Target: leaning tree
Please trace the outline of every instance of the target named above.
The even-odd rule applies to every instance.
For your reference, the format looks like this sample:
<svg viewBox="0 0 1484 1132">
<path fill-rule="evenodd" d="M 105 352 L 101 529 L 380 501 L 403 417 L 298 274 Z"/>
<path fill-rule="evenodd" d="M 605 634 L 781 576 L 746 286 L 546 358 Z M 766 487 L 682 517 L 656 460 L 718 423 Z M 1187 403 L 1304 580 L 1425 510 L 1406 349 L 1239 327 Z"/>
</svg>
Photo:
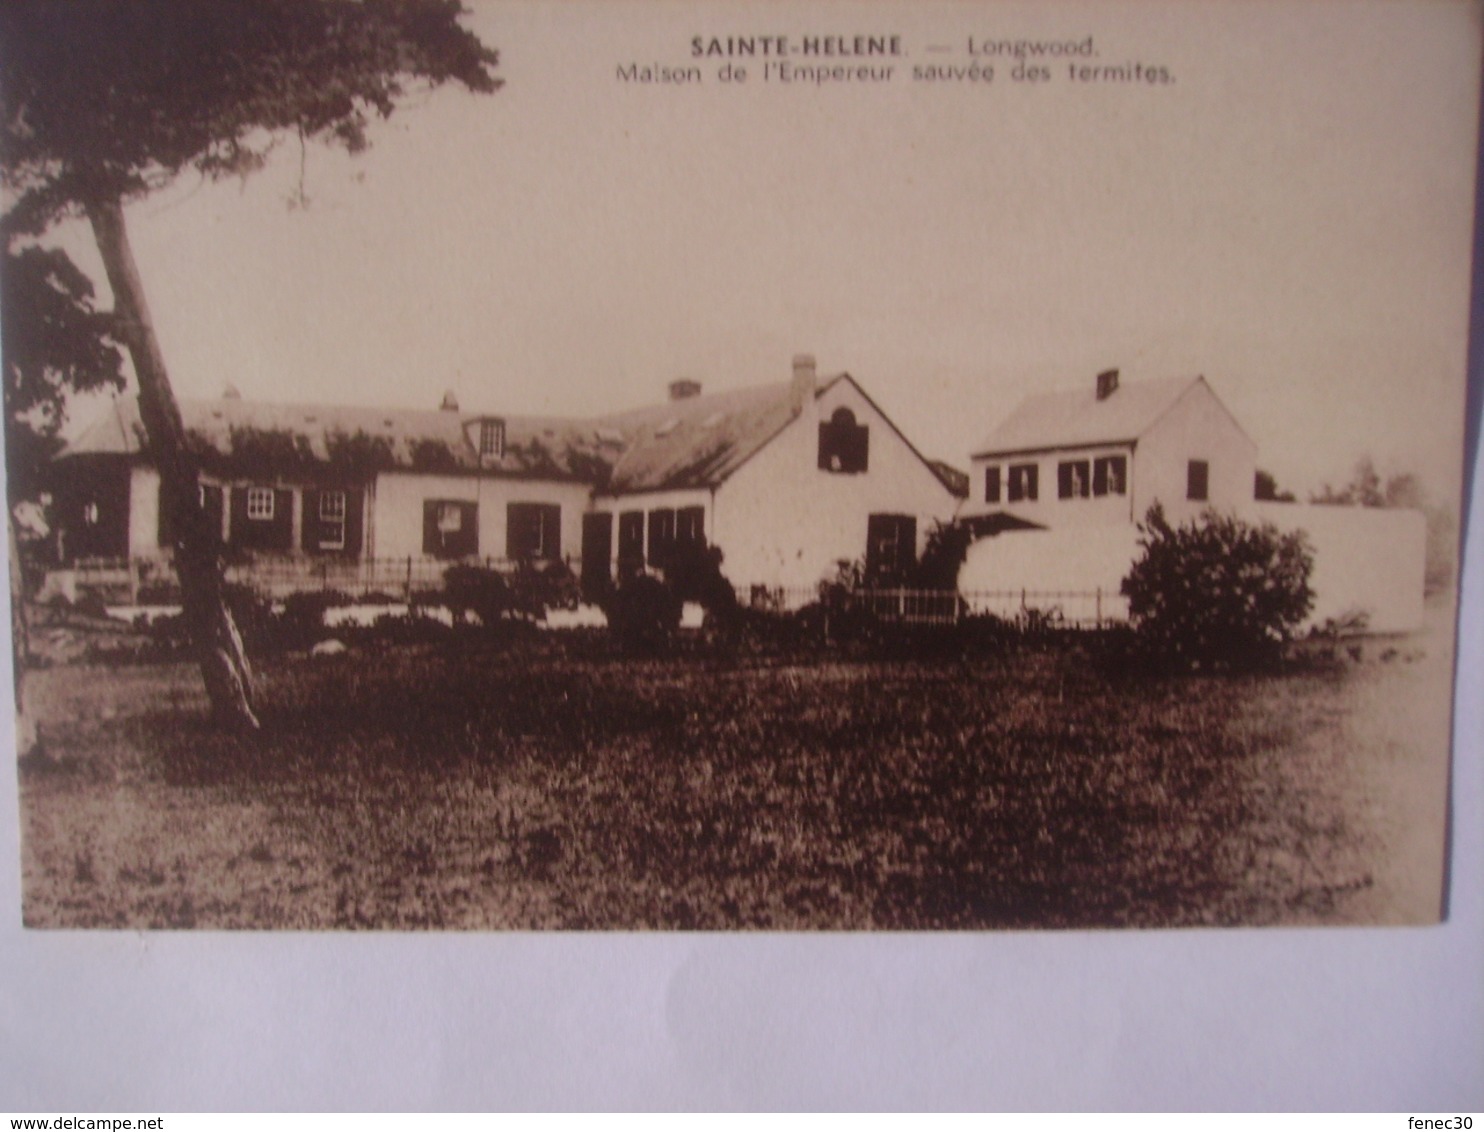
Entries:
<svg viewBox="0 0 1484 1132">
<path fill-rule="evenodd" d="M 232 727 L 252 731 L 259 727 L 252 674 L 225 599 L 217 541 L 198 502 L 198 474 L 128 240 L 124 205 L 191 169 L 208 178 L 244 175 L 262 166 L 275 142 L 285 135 L 324 140 L 353 152 L 366 148 L 371 120 L 390 116 L 409 85 L 436 86 L 452 81 L 481 94 L 497 90 L 496 54 L 458 22 L 463 9 L 458 0 L 216 0 L 202 5 L 181 0 L 8 0 L 0 6 L 0 174 L 10 202 L 0 227 L 5 244 L 40 235 L 61 218 L 81 216 L 90 224 L 114 296 L 113 331 L 131 356 L 149 451 L 162 480 L 162 504 L 170 518 L 183 607 L 216 718 Z"/>
</svg>

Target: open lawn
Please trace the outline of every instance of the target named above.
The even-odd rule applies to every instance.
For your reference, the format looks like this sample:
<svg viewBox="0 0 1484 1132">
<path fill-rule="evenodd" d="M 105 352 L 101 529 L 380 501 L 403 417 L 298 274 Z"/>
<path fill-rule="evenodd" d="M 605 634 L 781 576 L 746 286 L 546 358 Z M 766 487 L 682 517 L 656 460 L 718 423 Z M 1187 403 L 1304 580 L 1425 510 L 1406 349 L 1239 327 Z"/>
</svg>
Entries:
<svg viewBox="0 0 1484 1132">
<path fill-rule="evenodd" d="M 848 659 L 826 653 L 626 659 L 590 635 L 540 635 L 502 646 L 461 643 L 357 649 L 336 657 L 288 656 L 263 667 L 266 736 L 250 743 L 211 730 L 197 673 L 190 665 L 59 666 L 33 673 L 27 687 L 41 725 L 42 748 L 20 766 L 26 924 L 69 927 L 898 929 L 1413 921 L 1437 916 L 1446 771 L 1447 633 L 1429 639 L 1365 643 L 1363 655 L 1268 675 L 1125 680 L 1100 674 L 1078 645 L 1038 644 L 997 656 L 905 661 Z"/>
</svg>

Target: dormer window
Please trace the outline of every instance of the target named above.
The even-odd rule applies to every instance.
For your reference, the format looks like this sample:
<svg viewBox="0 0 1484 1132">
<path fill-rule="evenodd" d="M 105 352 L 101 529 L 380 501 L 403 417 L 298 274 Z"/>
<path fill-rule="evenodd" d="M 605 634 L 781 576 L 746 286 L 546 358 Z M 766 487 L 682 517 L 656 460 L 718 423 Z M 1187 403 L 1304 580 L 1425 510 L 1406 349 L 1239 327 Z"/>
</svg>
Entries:
<svg viewBox="0 0 1484 1132">
<path fill-rule="evenodd" d="M 836 409 L 829 421 L 819 424 L 818 468 L 835 473 L 864 473 L 868 465 L 868 427 L 857 423 L 853 411 L 843 406 Z"/>
<path fill-rule="evenodd" d="M 505 422 L 499 419 L 485 419 L 480 422 L 479 435 L 479 454 L 481 463 L 500 460 L 503 456 L 505 444 Z"/>
</svg>

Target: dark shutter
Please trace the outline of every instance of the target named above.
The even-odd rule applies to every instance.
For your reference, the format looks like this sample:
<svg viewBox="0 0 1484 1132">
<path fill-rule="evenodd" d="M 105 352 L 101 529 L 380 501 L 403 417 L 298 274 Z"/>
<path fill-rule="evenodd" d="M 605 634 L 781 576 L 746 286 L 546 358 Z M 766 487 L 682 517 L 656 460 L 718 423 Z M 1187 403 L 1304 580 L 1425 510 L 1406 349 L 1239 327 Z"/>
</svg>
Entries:
<svg viewBox="0 0 1484 1132">
<path fill-rule="evenodd" d="M 1205 461 L 1193 460 L 1188 463 L 1188 473 L 1187 498 L 1194 501 L 1206 501 L 1209 497 L 1209 464 Z"/>
<path fill-rule="evenodd" d="M 700 545 L 705 542 L 704 529 L 704 508 L 699 506 L 678 509 L 676 513 L 676 522 L 675 537 L 677 544 Z"/>
<path fill-rule="evenodd" d="M 301 546 L 305 551 L 318 552 L 321 548 L 322 534 L 320 520 L 320 490 L 305 488 L 302 494 L 303 510 L 301 529 Z"/>
<path fill-rule="evenodd" d="M 676 512 L 670 508 L 660 508 L 649 511 L 648 528 L 648 556 L 651 564 L 661 564 L 674 547 Z"/>
<path fill-rule="evenodd" d="M 246 522 L 247 488 L 235 486 L 230 489 L 230 509 L 228 542 L 233 548 L 250 545 L 250 540 L 245 532 Z"/>
<path fill-rule="evenodd" d="M 205 485 L 202 489 L 204 500 L 204 507 L 210 534 L 210 540 L 213 547 L 221 542 L 226 488 L 215 485 Z"/>
<path fill-rule="evenodd" d="M 849 449 L 850 455 L 848 471 L 862 473 L 868 470 L 869 454 L 869 433 L 866 426 L 860 425 L 854 432 Z"/>
<path fill-rule="evenodd" d="M 618 523 L 618 552 L 617 557 L 620 576 L 626 576 L 642 569 L 644 564 L 644 515 L 641 510 L 620 513 Z"/>
<path fill-rule="evenodd" d="M 1001 499 L 1001 468 L 997 465 L 986 467 L 985 476 L 985 503 L 999 503 Z"/>
<path fill-rule="evenodd" d="M 1093 493 L 1097 496 L 1126 494 L 1126 461 L 1124 456 L 1101 457 L 1094 462 L 1093 477 Z"/>
<path fill-rule="evenodd" d="M 343 553 L 349 556 L 356 557 L 361 556 L 364 524 L 364 491 L 358 490 L 345 490 L 345 536 Z"/>
<path fill-rule="evenodd" d="M 274 517 L 269 525 L 270 529 L 268 536 L 270 550 L 286 552 L 292 550 L 294 492 L 290 489 L 274 489 Z"/>
<path fill-rule="evenodd" d="M 582 526 L 581 571 L 583 593 L 591 599 L 602 594 L 611 580 L 611 568 L 613 529 L 613 517 L 610 512 L 584 513 Z"/>
<path fill-rule="evenodd" d="M 1067 462 L 1063 462 L 1058 465 L 1058 496 L 1062 499 L 1072 498 L 1073 493 L 1073 480 L 1074 464 Z"/>
<path fill-rule="evenodd" d="M 516 560 L 532 557 L 539 542 L 539 517 L 532 504 L 508 503 L 507 508 L 506 539 L 505 555 L 507 559 Z"/>
</svg>

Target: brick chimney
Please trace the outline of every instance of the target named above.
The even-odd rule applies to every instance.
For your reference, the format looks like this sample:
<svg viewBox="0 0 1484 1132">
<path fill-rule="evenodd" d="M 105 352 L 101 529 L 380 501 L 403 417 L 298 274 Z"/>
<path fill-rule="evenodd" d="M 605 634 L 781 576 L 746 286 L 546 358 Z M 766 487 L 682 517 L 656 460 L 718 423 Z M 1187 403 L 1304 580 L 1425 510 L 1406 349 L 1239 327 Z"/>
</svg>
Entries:
<svg viewBox="0 0 1484 1132">
<path fill-rule="evenodd" d="M 817 386 L 816 362 L 813 354 L 801 354 L 794 355 L 792 365 L 791 397 L 796 408 L 802 410 L 812 406 Z"/>
<path fill-rule="evenodd" d="M 1098 373 L 1096 380 L 1096 397 L 1098 401 L 1106 400 L 1118 389 L 1119 379 L 1119 370 L 1115 368 Z"/>
<path fill-rule="evenodd" d="M 440 410 L 457 413 L 460 408 L 456 394 L 451 388 L 444 393 L 440 406 Z"/>
<path fill-rule="evenodd" d="M 679 401 L 699 396 L 702 388 L 701 383 L 692 379 L 679 379 L 668 383 L 669 401 Z"/>
</svg>

